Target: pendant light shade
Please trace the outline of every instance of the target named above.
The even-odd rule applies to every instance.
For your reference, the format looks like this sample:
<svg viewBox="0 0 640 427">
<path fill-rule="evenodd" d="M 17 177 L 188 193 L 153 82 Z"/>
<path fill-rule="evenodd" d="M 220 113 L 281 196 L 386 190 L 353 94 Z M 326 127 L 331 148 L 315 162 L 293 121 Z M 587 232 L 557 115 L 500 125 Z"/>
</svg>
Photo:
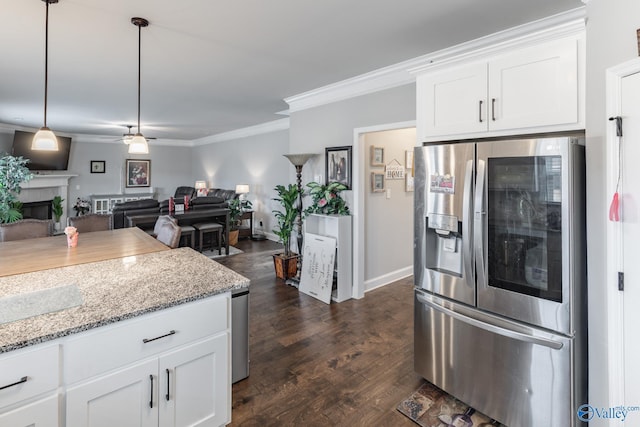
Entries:
<svg viewBox="0 0 640 427">
<path fill-rule="evenodd" d="M 31 150 L 52 151 L 58 151 L 58 143 L 55 135 L 47 126 L 48 76 L 48 26 L 49 4 L 58 3 L 58 0 L 43 0 L 46 4 L 45 35 L 45 75 L 44 108 L 44 122 L 43 126 L 35 135 L 32 142 Z"/>
<path fill-rule="evenodd" d="M 133 154 L 148 154 L 149 150 L 148 143 L 140 131 L 140 98 L 141 89 L 140 91 L 141 83 L 141 28 L 148 26 L 149 22 L 143 18 L 135 17 L 131 19 L 132 24 L 138 27 L 139 34 L 138 41 L 138 113 L 137 132 L 129 143 L 128 153 Z"/>
</svg>

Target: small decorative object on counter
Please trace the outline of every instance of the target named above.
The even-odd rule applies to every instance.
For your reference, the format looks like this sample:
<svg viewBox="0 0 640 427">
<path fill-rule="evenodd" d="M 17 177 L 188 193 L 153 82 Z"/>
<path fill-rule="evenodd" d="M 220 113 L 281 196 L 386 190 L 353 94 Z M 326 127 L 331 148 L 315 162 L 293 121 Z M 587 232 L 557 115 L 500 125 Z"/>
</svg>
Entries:
<svg viewBox="0 0 640 427">
<path fill-rule="evenodd" d="M 175 205 L 174 198 L 171 196 L 169 199 L 169 213 L 172 213 L 175 209 Z"/>
<path fill-rule="evenodd" d="M 184 198 L 184 209 L 185 211 L 189 209 L 189 203 L 190 199 L 188 195 L 185 195 Z"/>
<path fill-rule="evenodd" d="M 78 242 L 78 236 L 79 234 L 76 227 L 68 226 L 67 226 L 64 231 L 66 236 L 67 236 L 67 241 L 68 247 L 76 247 Z"/>
</svg>

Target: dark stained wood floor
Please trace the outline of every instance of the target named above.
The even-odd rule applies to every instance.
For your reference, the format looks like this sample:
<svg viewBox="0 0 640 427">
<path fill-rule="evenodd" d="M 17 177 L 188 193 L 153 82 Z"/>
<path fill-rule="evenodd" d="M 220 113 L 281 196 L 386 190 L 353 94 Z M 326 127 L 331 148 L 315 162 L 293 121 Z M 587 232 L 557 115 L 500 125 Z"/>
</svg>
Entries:
<svg viewBox="0 0 640 427">
<path fill-rule="evenodd" d="M 232 426 L 416 426 L 396 410 L 396 405 L 420 386 L 423 380 L 413 371 L 413 305 L 412 278 L 407 278 L 367 293 L 363 299 L 327 305 L 276 279 L 271 255 L 281 247 L 274 242 L 242 240 L 236 246 L 245 252 L 218 261 L 251 279 L 250 300 L 250 376 L 232 386 Z"/>
</svg>

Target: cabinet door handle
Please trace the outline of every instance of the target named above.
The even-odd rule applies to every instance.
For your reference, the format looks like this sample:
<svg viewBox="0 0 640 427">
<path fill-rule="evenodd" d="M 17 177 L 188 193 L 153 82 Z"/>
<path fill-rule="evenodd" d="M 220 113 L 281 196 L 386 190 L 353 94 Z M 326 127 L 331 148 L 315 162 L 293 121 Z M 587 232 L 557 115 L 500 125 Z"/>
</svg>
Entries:
<svg viewBox="0 0 640 427">
<path fill-rule="evenodd" d="M 170 370 L 166 368 L 167 382 L 166 398 L 166 402 L 170 400 Z"/>
<path fill-rule="evenodd" d="M 479 122 L 481 123 L 483 122 L 482 117 L 482 108 L 483 102 L 481 99 L 479 102 Z"/>
<path fill-rule="evenodd" d="M 172 335 L 176 334 L 176 330 L 172 330 L 168 333 L 154 338 L 149 339 L 147 338 L 142 339 L 143 343 L 147 343 L 164 338 Z"/>
<path fill-rule="evenodd" d="M 492 98 L 492 120 L 494 121 L 496 120 L 495 113 L 495 108 L 496 98 Z"/>
<path fill-rule="evenodd" d="M 150 408 L 153 408 L 153 389 L 154 391 L 153 382 L 153 375 L 149 375 L 150 383 L 150 400 L 149 404 Z"/>
<path fill-rule="evenodd" d="M 19 381 L 13 383 L 0 387 L 0 390 L 6 389 L 23 383 L 27 382 L 28 378 L 27 376 L 23 376 Z"/>
</svg>

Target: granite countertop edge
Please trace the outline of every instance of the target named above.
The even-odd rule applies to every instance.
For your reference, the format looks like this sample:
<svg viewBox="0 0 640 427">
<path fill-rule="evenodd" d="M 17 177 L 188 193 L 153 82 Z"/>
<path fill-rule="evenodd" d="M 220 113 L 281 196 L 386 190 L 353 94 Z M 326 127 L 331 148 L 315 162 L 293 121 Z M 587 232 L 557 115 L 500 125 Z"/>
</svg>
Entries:
<svg viewBox="0 0 640 427">
<path fill-rule="evenodd" d="M 215 271 L 225 276 L 223 284 L 218 284 L 190 295 L 183 294 L 172 298 L 164 298 L 160 301 L 156 301 L 148 306 L 136 310 L 116 312 L 112 315 L 100 313 L 85 322 L 68 327 L 57 325 L 47 326 L 48 330 L 37 336 L 23 337 L 18 336 L 13 340 L 4 339 L 4 344 L 0 344 L 0 354 L 4 354 L 31 346 L 44 343 L 93 329 L 112 324 L 194 301 L 237 290 L 249 288 L 250 280 L 217 263 L 212 261 L 212 264 L 206 264 L 206 272 Z M 195 251 L 184 251 L 182 249 L 143 255 L 142 258 L 146 258 L 152 262 L 157 262 L 157 258 L 164 260 L 169 256 L 183 258 L 187 256 L 195 258 L 195 262 L 202 262 L 209 259 Z M 80 267 L 64 267 L 55 270 L 68 271 L 93 267 L 99 269 L 114 263 L 113 260 L 87 264 Z M 24 326 L 29 322 L 36 322 L 35 327 L 44 322 L 36 317 L 18 322 L 26 322 Z M 0 325 L 0 333 L 3 327 L 11 324 Z M 101 266 L 102 262 L 107 264 Z"/>
</svg>

